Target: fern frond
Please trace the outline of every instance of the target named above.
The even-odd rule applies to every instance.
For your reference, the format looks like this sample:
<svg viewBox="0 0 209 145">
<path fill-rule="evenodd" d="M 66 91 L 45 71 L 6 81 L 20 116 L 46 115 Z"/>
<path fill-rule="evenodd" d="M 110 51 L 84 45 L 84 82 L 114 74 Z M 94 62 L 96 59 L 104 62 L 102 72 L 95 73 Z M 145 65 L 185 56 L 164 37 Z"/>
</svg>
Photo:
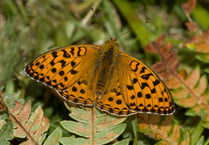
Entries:
<svg viewBox="0 0 209 145">
<path fill-rule="evenodd" d="M 122 123 L 127 119 L 124 117 L 119 118 L 114 116 L 108 115 L 104 113 L 99 112 L 96 108 L 83 108 L 85 109 L 71 107 L 71 111 L 72 111 L 69 116 L 75 121 L 69 120 L 61 121 L 61 124 L 64 129 L 73 134 L 79 136 L 79 137 L 72 136 L 70 137 L 64 137 L 60 139 L 60 142 L 64 144 L 69 143 L 69 141 L 72 145 L 75 144 L 104 144 L 109 143 L 116 139 L 116 138 L 122 134 L 126 127 L 126 123 Z"/>
</svg>

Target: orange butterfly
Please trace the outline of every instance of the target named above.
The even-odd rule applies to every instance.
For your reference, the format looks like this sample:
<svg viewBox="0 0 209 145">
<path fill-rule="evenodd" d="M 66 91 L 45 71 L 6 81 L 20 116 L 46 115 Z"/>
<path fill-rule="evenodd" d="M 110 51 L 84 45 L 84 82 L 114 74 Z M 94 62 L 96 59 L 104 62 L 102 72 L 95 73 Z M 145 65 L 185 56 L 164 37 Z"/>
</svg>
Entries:
<svg viewBox="0 0 209 145">
<path fill-rule="evenodd" d="M 155 113 L 164 115 L 173 113 L 175 109 L 170 93 L 164 84 L 152 70 L 139 60 L 125 53 L 119 52 L 118 44 L 115 39 L 110 39 L 104 46 L 90 45 L 73 45 L 52 50 L 41 55 L 27 65 L 25 69 L 28 75 L 36 80 L 41 82 L 57 91 L 59 95 L 67 101 L 80 105 L 93 107 L 95 105 L 97 109 L 104 111 L 117 116 L 127 116 L 138 113 Z"/>
</svg>

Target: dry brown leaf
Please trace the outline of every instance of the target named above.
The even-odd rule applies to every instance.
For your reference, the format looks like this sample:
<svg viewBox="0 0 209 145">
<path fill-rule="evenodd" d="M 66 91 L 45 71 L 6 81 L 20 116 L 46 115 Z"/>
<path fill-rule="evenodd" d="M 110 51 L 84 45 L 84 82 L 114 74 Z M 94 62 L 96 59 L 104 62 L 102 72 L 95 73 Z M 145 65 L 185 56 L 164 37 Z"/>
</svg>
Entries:
<svg viewBox="0 0 209 145">
<path fill-rule="evenodd" d="M 154 41 L 150 43 L 146 46 L 142 47 L 148 52 L 154 53 L 152 52 L 158 53 L 156 49 L 157 48 L 161 48 L 163 46 L 165 39 L 165 37 L 167 36 L 163 35 L 159 37 Z"/>
<path fill-rule="evenodd" d="M 174 77 L 170 80 L 166 82 L 166 84 L 168 87 L 169 88 L 175 89 L 179 88 L 183 85 L 180 80 L 181 79 L 178 78 L 185 79 L 184 78 L 186 77 L 186 71 L 184 70 L 180 70 L 178 74 L 179 78 Z"/>
<path fill-rule="evenodd" d="M 195 106 L 196 104 L 197 106 L 197 102 L 196 98 L 192 97 L 188 97 L 190 98 L 180 98 L 178 101 L 176 98 L 175 102 L 181 106 L 186 108 L 190 108 Z"/>
<path fill-rule="evenodd" d="M 196 0 L 189 0 L 188 2 L 183 4 L 182 6 L 185 12 L 190 13 L 191 13 L 194 8 L 195 8 L 196 4 Z"/>
<path fill-rule="evenodd" d="M 15 106 L 8 112 L 10 113 L 10 117 L 14 125 L 14 129 L 13 134 L 15 137 L 22 138 L 27 138 L 27 140 L 21 143 L 26 145 L 37 144 L 41 144 L 40 140 L 41 135 L 47 131 L 49 127 L 49 122 L 48 118 L 44 116 L 43 111 L 40 106 L 33 112 L 35 113 L 31 113 L 31 103 L 29 100 L 24 106 L 19 102 L 15 101 Z"/>
<path fill-rule="evenodd" d="M 187 26 L 188 30 L 192 32 L 196 32 L 199 31 L 199 28 L 197 23 L 193 22 L 186 22 L 185 25 Z"/>
<path fill-rule="evenodd" d="M 177 90 L 171 91 L 173 97 L 174 96 L 175 96 L 175 100 L 187 98 L 189 95 L 189 91 L 187 89 L 183 88 Z"/>
<path fill-rule="evenodd" d="M 154 138 L 156 140 L 163 140 L 170 143 L 175 144 L 175 145 L 182 144 L 182 142 L 188 142 L 190 141 L 190 137 L 188 132 L 183 132 L 186 133 L 187 137 L 187 139 L 183 141 L 182 139 L 181 141 L 182 136 L 182 132 L 179 125 L 172 123 L 173 119 L 173 117 L 172 115 L 163 117 L 159 115 L 152 115 L 144 114 L 140 114 L 137 116 L 138 122 L 139 131 L 142 132 L 150 137 Z"/>
<path fill-rule="evenodd" d="M 6 109 L 4 105 L 3 97 L 1 91 L 0 92 L 0 112 Z"/>
<path fill-rule="evenodd" d="M 200 71 L 198 69 L 194 69 L 196 70 L 193 70 L 189 76 L 185 79 L 186 84 L 192 88 L 194 88 L 194 87 L 200 78 Z"/>
<path fill-rule="evenodd" d="M 24 129 L 22 127 L 26 128 L 25 124 L 26 122 L 29 118 L 30 113 L 31 109 L 31 105 L 30 101 L 27 102 L 23 109 L 22 110 L 23 105 L 19 102 L 15 101 L 15 105 L 14 108 L 11 109 L 10 112 L 11 115 L 10 116 L 11 119 L 14 124 L 15 128 L 15 131 L 13 133 L 14 136 L 22 138 L 22 137 L 26 137 L 26 133 Z M 13 115 L 16 119 L 16 120 L 11 116 Z M 22 126 L 21 126 L 17 123 L 21 123 Z M 18 122 L 15 121 L 18 120 Z"/>
<path fill-rule="evenodd" d="M 195 35 L 194 37 L 184 43 L 183 42 L 183 47 L 190 46 L 192 46 L 195 51 L 197 52 L 204 53 L 208 53 L 209 51 L 209 27 L 206 31 L 206 32 Z"/>
<path fill-rule="evenodd" d="M 40 142 L 39 140 L 42 134 L 48 130 L 49 125 L 49 121 L 47 117 L 45 117 L 42 115 L 43 111 L 42 111 L 41 107 L 38 107 L 36 112 L 38 113 L 36 114 L 41 116 L 43 117 L 37 117 L 40 119 L 37 119 L 33 125 L 33 126 L 30 131 L 30 135 L 31 133 L 38 143 Z M 32 138 L 27 138 L 29 139 L 25 142 L 23 143 L 26 145 L 30 145 L 34 142 L 30 139 Z M 40 124 L 38 125 L 39 127 L 40 128 L 35 128 L 37 127 L 37 124 Z"/>
<path fill-rule="evenodd" d="M 207 78 L 206 80 L 205 76 L 201 77 L 201 79 L 199 80 L 199 84 L 195 89 L 194 87 L 194 91 L 198 94 L 203 95 L 204 92 L 206 91 L 208 83 L 207 85 Z"/>
<path fill-rule="evenodd" d="M 157 72 L 159 76 L 165 83 L 166 84 L 168 80 L 172 79 L 172 78 L 176 72 L 179 66 L 179 61 L 177 51 L 172 51 L 172 44 L 173 43 L 169 42 L 165 44 L 164 43 L 165 39 L 165 35 L 162 35 L 154 41 L 149 44 L 143 48 L 149 52 L 154 52 L 158 54 L 160 56 L 161 60 L 152 66 L 152 69 L 156 72 Z"/>
</svg>

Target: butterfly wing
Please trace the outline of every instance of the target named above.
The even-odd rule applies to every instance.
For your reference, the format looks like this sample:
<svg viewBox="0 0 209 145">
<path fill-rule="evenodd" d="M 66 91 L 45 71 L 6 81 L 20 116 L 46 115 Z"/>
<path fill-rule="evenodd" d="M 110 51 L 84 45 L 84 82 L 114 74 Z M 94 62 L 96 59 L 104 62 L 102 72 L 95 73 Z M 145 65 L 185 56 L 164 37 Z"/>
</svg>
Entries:
<svg viewBox="0 0 209 145">
<path fill-rule="evenodd" d="M 172 100 L 171 96 L 167 88 L 155 73 L 143 63 L 136 58 L 132 57 L 125 53 L 120 53 L 119 60 L 112 74 L 107 88 L 103 95 L 96 100 L 96 107 L 100 110 L 107 112 L 114 115 L 121 116 L 127 116 L 138 113 L 149 113 L 166 114 L 170 114 L 174 112 L 174 104 Z"/>
<path fill-rule="evenodd" d="M 74 83 L 67 88 L 68 89 L 62 90 L 57 90 L 57 91 L 61 96 L 65 98 L 69 101 L 76 104 L 87 106 L 93 106 L 94 104 L 95 93 L 93 86 L 94 85 L 95 69 L 90 69 L 88 70 L 86 70 L 86 72 L 82 74 L 80 78 Z M 91 68 L 92 66 L 91 67 L 89 66 Z"/>
<path fill-rule="evenodd" d="M 166 86 L 165 85 L 155 73 L 147 66 L 142 62 L 135 58 L 125 53 L 120 53 L 120 60 L 118 65 L 119 67 L 118 72 L 121 77 L 120 83 L 122 87 L 122 93 L 125 97 L 125 103 L 128 107 L 130 110 L 143 113 L 143 112 L 148 113 L 155 113 L 163 115 L 170 114 L 172 114 L 175 110 L 175 108 L 174 103 L 168 90 Z"/>
<path fill-rule="evenodd" d="M 107 86 L 102 96 L 97 96 L 96 99 L 96 108 L 102 111 L 104 111 L 117 116 L 126 116 L 134 114 L 136 114 L 137 113 L 133 110 L 130 110 L 126 104 L 126 101 L 123 94 L 122 95 L 121 84 L 119 80 L 121 79 L 121 76 L 118 75 L 118 66 L 115 66 L 111 74 L 111 76 L 108 82 L 107 81 Z"/>
<path fill-rule="evenodd" d="M 39 56 L 26 66 L 25 70 L 28 75 L 38 81 L 39 81 L 48 86 L 55 89 L 61 96 L 70 101 L 78 104 L 82 104 L 89 106 L 93 105 L 94 98 L 92 87 L 92 80 L 91 80 L 95 72 L 94 63 L 95 65 L 97 51 L 100 46 L 90 45 L 73 45 L 71 46 L 63 47 L 45 53 Z M 77 90 L 79 89 L 78 86 L 81 88 L 78 94 Z M 72 97 L 77 95 L 79 97 Z"/>
</svg>

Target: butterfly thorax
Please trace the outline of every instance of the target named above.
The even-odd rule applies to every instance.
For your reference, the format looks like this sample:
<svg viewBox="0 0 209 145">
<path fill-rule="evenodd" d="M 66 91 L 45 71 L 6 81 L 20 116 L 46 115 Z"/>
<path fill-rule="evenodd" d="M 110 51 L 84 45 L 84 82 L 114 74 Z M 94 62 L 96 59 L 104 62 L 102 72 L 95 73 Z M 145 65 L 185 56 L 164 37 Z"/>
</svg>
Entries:
<svg viewBox="0 0 209 145">
<path fill-rule="evenodd" d="M 113 73 L 114 66 L 116 66 L 117 61 L 118 63 L 118 59 L 119 51 L 118 44 L 115 38 L 114 40 L 113 38 L 108 41 L 107 41 L 105 45 L 103 45 L 99 53 L 100 53 L 102 59 L 100 60 L 98 60 L 98 74 L 97 78 L 96 91 L 97 97 L 102 96 L 105 92 L 105 91 L 108 86 L 110 78 Z"/>
</svg>

